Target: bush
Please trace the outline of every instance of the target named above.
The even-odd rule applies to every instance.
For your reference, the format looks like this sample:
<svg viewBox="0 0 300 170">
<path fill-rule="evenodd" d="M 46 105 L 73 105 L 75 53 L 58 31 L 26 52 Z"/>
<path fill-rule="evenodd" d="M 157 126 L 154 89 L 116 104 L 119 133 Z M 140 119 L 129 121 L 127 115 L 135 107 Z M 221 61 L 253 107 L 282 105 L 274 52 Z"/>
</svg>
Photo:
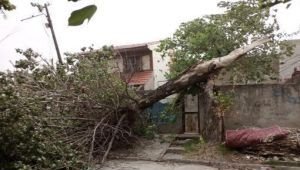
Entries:
<svg viewBox="0 0 300 170">
<path fill-rule="evenodd" d="M 84 167 L 84 163 L 80 161 L 79 157 L 81 154 L 69 145 L 65 144 L 57 138 L 56 130 L 49 126 L 49 120 L 42 115 L 44 106 L 42 98 L 39 96 L 30 95 L 28 91 L 20 91 L 19 87 L 23 85 L 22 83 L 18 84 L 16 81 L 16 75 L 11 73 L 0 73 L 0 112 L 1 116 L 0 125 L 0 164 L 1 170 L 14 170 L 20 169 L 24 170 L 57 169 L 81 169 Z"/>
<path fill-rule="evenodd" d="M 123 124 L 116 127 L 121 116 L 129 114 L 118 112 L 136 97 L 134 91 L 130 91 L 125 83 L 120 78 L 111 61 L 113 55 L 110 47 L 104 47 L 102 51 L 68 56 L 67 61 L 64 65 L 55 65 L 42 58 L 42 56 L 29 49 L 24 51 L 19 49 L 16 51 L 26 58 L 16 62 L 14 72 L 1 72 L 0 75 L 0 144 L 0 170 L 30 169 L 34 170 L 47 169 L 85 169 L 94 165 L 94 156 L 101 156 L 107 149 L 111 140 L 116 136 L 117 145 L 127 142 L 131 134 L 129 120 L 125 119 Z M 115 134 L 115 129 L 119 130 Z"/>
</svg>

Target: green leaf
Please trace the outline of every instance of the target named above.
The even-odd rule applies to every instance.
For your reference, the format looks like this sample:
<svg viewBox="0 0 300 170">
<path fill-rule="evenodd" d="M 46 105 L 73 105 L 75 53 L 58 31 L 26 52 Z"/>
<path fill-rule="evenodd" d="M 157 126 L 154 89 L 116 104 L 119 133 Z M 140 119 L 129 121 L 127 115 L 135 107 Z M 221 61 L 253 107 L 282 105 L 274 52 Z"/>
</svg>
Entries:
<svg viewBox="0 0 300 170">
<path fill-rule="evenodd" d="M 91 5 L 87 6 L 78 10 L 73 11 L 70 16 L 68 22 L 70 27 L 71 26 L 77 26 L 82 24 L 86 19 L 90 20 L 95 13 L 97 9 L 98 8 L 94 5 Z"/>
</svg>

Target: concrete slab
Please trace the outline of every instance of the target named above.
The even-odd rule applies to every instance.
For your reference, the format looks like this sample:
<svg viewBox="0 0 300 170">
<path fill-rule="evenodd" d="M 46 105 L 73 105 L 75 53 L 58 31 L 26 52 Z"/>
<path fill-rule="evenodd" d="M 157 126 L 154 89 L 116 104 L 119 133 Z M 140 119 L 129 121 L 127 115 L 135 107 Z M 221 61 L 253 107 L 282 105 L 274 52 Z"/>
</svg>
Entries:
<svg viewBox="0 0 300 170">
<path fill-rule="evenodd" d="M 175 138 L 175 139 L 179 140 L 192 139 L 199 139 L 200 138 L 200 134 L 194 133 L 186 133 L 182 134 L 177 134 Z"/>
<path fill-rule="evenodd" d="M 145 159 L 152 160 L 156 160 L 161 159 L 161 158 L 169 147 L 170 146 L 170 142 L 166 142 L 162 143 L 159 139 L 154 139 L 152 140 L 143 140 L 140 145 L 136 145 L 134 148 L 126 149 L 121 149 L 114 152 L 114 151 L 110 153 L 110 156 L 113 157 L 121 157 L 119 158 L 126 157 L 132 157 Z"/>
<path fill-rule="evenodd" d="M 172 146 L 168 148 L 166 152 L 166 153 L 170 153 L 183 154 L 185 153 L 185 151 L 184 147 L 180 146 Z"/>
<path fill-rule="evenodd" d="M 102 170 L 153 170 L 157 169 L 162 170 L 217 170 L 216 168 L 200 165 L 194 164 L 190 164 L 170 163 L 157 162 L 147 161 L 131 161 L 125 160 L 127 161 L 121 160 L 111 160 L 113 161 L 108 161 L 101 169 Z M 100 168 L 99 169 L 96 170 L 100 170 Z"/>
</svg>

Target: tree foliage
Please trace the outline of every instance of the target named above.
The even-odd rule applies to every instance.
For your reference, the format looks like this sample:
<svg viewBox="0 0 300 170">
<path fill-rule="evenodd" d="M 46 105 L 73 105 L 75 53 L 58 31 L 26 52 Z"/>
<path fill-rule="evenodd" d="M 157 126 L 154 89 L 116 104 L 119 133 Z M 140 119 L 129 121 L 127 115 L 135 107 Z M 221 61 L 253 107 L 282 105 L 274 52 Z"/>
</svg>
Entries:
<svg viewBox="0 0 300 170">
<path fill-rule="evenodd" d="M 70 26 L 76 26 L 81 25 L 87 18 L 88 22 L 92 17 L 96 11 L 97 9 L 98 8 L 94 5 L 91 5 L 87 6 L 78 10 L 73 11 L 70 16 L 68 21 Z"/>
<path fill-rule="evenodd" d="M 134 95 L 114 70 L 114 65 L 110 62 L 113 55 L 110 47 L 105 47 L 99 52 L 82 55 L 69 55 L 65 65 L 54 65 L 42 58 L 42 56 L 34 52 L 30 49 L 24 51 L 18 50 L 25 58 L 17 61 L 15 65 L 16 69 L 14 72 L 1 72 L 0 79 L 0 113 L 1 117 L 0 126 L 0 169 L 6 170 L 23 169 L 84 169 L 85 167 L 93 165 L 94 156 L 101 156 L 108 146 L 113 134 L 117 136 L 114 142 L 121 141 L 126 144 L 128 139 L 131 135 L 131 130 L 126 123 L 122 123 L 119 127 L 115 127 L 119 119 L 126 112 L 119 113 L 119 108 L 126 106 L 131 102 Z M 123 122 L 128 122 L 126 118 Z"/>
<path fill-rule="evenodd" d="M 63 169 L 67 168 L 74 169 L 82 169 L 84 165 L 80 158 L 83 155 L 71 145 L 66 145 L 59 136 L 53 125 L 60 125 L 50 121 L 49 117 L 51 112 L 51 105 L 48 104 L 51 99 L 46 92 L 51 89 L 50 83 L 53 78 L 49 69 L 43 68 L 39 68 L 35 58 L 40 56 L 29 49 L 25 51 L 17 50 L 27 58 L 16 62 L 17 71 L 13 72 L 0 72 L 0 114 L 1 118 L 0 125 L 0 169 L 7 170 L 22 169 L 26 170 L 53 169 Z M 63 113 L 51 113 L 58 116 Z"/>
<path fill-rule="evenodd" d="M 8 10 L 8 11 L 12 10 L 16 8 L 15 5 L 11 4 L 9 0 L 0 0 L 0 11 L 3 10 Z"/>
<path fill-rule="evenodd" d="M 175 77 L 198 60 L 208 60 L 222 56 L 233 50 L 261 37 L 274 34 L 279 28 L 275 17 L 270 15 L 270 9 L 266 8 L 261 9 L 258 2 L 254 0 L 247 0 L 249 1 L 227 2 L 223 1 L 218 4 L 219 7 L 227 9 L 224 14 L 212 15 L 206 16 L 180 25 L 179 29 L 173 34 L 173 36 L 162 41 L 159 49 L 164 55 L 171 54 L 172 62 L 170 65 L 171 71 L 168 77 L 170 78 Z M 248 82 L 249 80 L 260 81 L 266 78 L 267 74 L 270 78 L 275 71 L 272 62 L 277 60 L 281 53 L 279 50 L 281 44 L 275 36 L 271 42 L 267 43 L 261 48 L 257 48 L 229 69 L 231 75 L 232 75 L 231 79 L 240 82 Z"/>
<path fill-rule="evenodd" d="M 286 7 L 287 8 L 289 8 L 290 4 L 291 6 L 291 1 L 293 0 L 258 0 L 259 4 L 260 7 L 263 8 L 269 8 L 279 4 L 287 4 Z"/>
</svg>

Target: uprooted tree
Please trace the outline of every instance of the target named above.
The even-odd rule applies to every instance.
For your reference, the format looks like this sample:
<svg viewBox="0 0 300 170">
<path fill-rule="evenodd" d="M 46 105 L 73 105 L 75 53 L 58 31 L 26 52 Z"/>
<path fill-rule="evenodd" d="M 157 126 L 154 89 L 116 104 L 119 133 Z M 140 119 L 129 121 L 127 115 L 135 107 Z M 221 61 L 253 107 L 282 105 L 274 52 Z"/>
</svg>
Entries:
<svg viewBox="0 0 300 170">
<path fill-rule="evenodd" d="M 191 31 L 192 35 L 189 40 L 190 48 L 185 49 L 181 47 L 171 46 L 175 55 L 174 66 L 185 66 L 177 70 L 166 84 L 153 91 L 141 94 L 130 88 L 126 82 L 122 80 L 120 70 L 111 63 L 114 59 L 114 50 L 110 47 L 104 47 L 100 50 L 91 52 L 86 55 L 77 54 L 68 56 L 64 65 L 56 65 L 46 60 L 40 55 L 29 49 L 25 51 L 17 50 L 26 58 L 16 62 L 14 72 L 0 73 L 0 102 L 1 119 L 0 124 L 1 128 L 0 135 L 0 165 L 6 169 L 61 169 L 65 168 L 76 169 L 92 164 L 96 157 L 101 156 L 103 163 L 112 147 L 130 143 L 136 128 L 136 120 L 142 115 L 144 110 L 156 102 L 174 93 L 180 93 L 195 85 L 203 85 L 203 89 L 207 89 L 207 97 L 211 99 L 211 79 L 220 73 L 222 69 L 230 67 L 240 62 L 244 62 L 251 66 L 261 62 L 266 64 L 270 61 L 267 54 L 274 54 L 272 49 L 276 49 L 278 44 L 273 34 L 273 27 L 266 27 L 261 19 L 267 17 L 260 13 L 258 6 L 251 6 L 247 3 L 227 4 L 229 12 L 223 15 L 214 15 L 183 26 L 194 30 L 198 29 L 197 24 L 201 25 L 200 32 Z M 246 9 L 256 9 L 247 18 L 252 22 L 247 23 L 245 18 L 233 18 L 241 13 Z M 189 63 L 184 65 L 177 60 L 191 57 Z M 212 126 L 207 132 L 217 131 L 216 127 Z M 187 33 L 179 30 L 178 34 Z M 253 28 L 252 24 L 261 26 Z M 192 43 L 199 41 L 203 44 Z M 178 49 L 186 50 L 184 53 Z"/>
</svg>

